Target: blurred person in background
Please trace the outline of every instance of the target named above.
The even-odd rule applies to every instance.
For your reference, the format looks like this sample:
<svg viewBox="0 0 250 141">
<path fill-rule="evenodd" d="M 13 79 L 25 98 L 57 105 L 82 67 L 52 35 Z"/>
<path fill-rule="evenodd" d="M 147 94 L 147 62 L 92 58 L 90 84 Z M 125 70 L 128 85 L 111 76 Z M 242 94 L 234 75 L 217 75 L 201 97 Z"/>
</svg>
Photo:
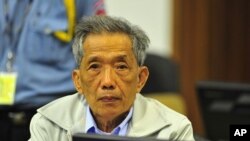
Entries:
<svg viewBox="0 0 250 141">
<path fill-rule="evenodd" d="M 59 97 L 60 97 L 76 91 L 71 78 L 71 71 L 75 68 L 76 64 L 71 49 L 71 42 L 73 35 L 75 25 L 79 18 L 83 16 L 96 15 L 105 14 L 104 4 L 104 0 L 0 0 L 0 134 L 0 140 L 7 141 L 12 141 L 16 140 L 20 141 L 25 140 L 29 137 L 28 125 L 31 118 L 37 108 Z"/>
</svg>

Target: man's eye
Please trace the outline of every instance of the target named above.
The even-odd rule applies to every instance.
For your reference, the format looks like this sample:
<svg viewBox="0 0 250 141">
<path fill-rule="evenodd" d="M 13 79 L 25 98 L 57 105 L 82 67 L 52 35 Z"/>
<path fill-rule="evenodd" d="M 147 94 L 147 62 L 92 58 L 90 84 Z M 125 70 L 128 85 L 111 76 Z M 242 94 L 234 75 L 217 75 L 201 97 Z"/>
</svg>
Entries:
<svg viewBox="0 0 250 141">
<path fill-rule="evenodd" d="M 89 67 L 89 69 L 97 69 L 101 66 L 98 64 L 91 64 Z"/>
<path fill-rule="evenodd" d="M 126 66 L 128 65 L 119 65 L 118 64 L 117 69 L 122 70 L 129 68 Z"/>
</svg>

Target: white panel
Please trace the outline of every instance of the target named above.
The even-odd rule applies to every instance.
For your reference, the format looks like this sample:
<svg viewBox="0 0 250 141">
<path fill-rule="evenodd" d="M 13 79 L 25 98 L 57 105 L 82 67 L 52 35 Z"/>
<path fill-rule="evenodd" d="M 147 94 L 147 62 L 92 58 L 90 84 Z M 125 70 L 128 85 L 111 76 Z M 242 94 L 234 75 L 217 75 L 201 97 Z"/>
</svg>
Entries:
<svg viewBox="0 0 250 141">
<path fill-rule="evenodd" d="M 149 52 L 154 53 L 165 56 L 167 55 L 167 56 L 171 55 L 172 51 L 172 29 L 173 1 L 171 0 L 105 0 L 107 12 L 108 15 L 115 16 L 123 17 L 130 21 L 132 23 L 138 25 L 146 32 L 149 37 L 151 41 Z"/>
</svg>

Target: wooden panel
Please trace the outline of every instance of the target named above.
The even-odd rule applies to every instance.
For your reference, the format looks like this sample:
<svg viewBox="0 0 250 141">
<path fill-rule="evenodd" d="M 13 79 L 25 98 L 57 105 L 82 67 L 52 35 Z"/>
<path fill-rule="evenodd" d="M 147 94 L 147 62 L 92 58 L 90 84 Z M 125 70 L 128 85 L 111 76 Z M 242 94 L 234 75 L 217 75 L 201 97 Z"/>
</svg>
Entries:
<svg viewBox="0 0 250 141">
<path fill-rule="evenodd" d="M 227 14 L 226 10 L 227 6 L 223 0 L 211 0 L 210 6 L 211 8 L 210 12 L 210 16 L 206 18 L 210 18 L 209 24 L 210 22 L 210 32 L 208 33 L 204 33 L 210 35 L 210 45 L 209 64 L 209 75 L 211 80 L 225 80 L 227 76 L 223 69 L 228 67 L 227 55 L 228 56 L 227 42 L 223 42 L 228 38 L 224 35 L 227 35 Z"/>
<path fill-rule="evenodd" d="M 174 49 L 174 58 L 180 62 L 181 70 L 181 91 L 186 101 L 187 106 L 188 116 L 192 123 L 196 133 L 203 134 L 203 130 L 198 106 L 197 99 L 195 92 L 195 84 L 198 79 L 203 79 L 207 74 L 207 60 L 208 62 L 207 56 L 202 55 L 207 53 L 207 47 L 208 39 L 206 34 L 203 34 L 203 32 L 207 32 L 207 18 L 203 16 L 207 14 L 206 1 L 202 0 L 197 0 L 181 1 L 177 0 L 175 6 L 177 10 L 174 22 L 181 22 L 179 23 L 175 23 L 175 39 L 174 43 L 177 50 Z M 203 52 L 202 54 L 199 52 Z"/>
<path fill-rule="evenodd" d="M 173 58 L 179 62 L 181 67 L 181 91 L 187 103 L 188 116 L 193 124 L 195 133 L 202 135 L 204 135 L 204 131 L 201 118 L 199 113 L 199 109 L 196 96 L 195 85 L 197 81 L 202 80 L 232 81 L 237 82 L 245 82 L 250 83 L 250 21 L 250 5 L 248 0 L 184 0 L 175 0 L 174 31 L 174 53 Z"/>
</svg>

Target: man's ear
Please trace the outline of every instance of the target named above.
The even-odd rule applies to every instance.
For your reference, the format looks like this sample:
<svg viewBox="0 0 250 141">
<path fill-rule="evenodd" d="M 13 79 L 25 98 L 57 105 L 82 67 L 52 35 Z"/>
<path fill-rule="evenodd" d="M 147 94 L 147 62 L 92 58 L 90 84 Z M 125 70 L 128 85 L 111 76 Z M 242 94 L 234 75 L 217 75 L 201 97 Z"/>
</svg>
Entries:
<svg viewBox="0 0 250 141">
<path fill-rule="evenodd" d="M 80 75 L 80 71 L 78 69 L 74 69 L 76 70 L 73 70 L 72 75 L 72 79 L 74 83 L 75 87 L 78 92 L 79 93 L 83 94 L 83 91 L 81 83 Z"/>
<path fill-rule="evenodd" d="M 139 69 L 139 77 L 137 85 L 137 92 L 140 92 L 141 90 L 144 86 L 145 85 L 149 75 L 149 71 L 147 67 L 145 66 L 141 66 Z"/>
</svg>

